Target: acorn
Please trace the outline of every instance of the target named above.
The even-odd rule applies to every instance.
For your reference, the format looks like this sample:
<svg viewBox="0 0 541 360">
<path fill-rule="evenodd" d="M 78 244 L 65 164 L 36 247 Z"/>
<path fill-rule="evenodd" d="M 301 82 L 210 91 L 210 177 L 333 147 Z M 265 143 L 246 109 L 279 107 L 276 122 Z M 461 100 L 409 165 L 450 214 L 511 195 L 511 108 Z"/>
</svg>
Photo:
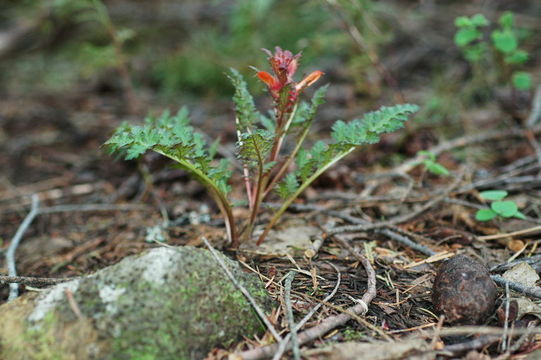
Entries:
<svg viewBox="0 0 541 360">
<path fill-rule="evenodd" d="M 443 263 L 440 267 L 435 278 L 433 288 L 432 298 L 434 309 L 437 313 L 445 315 L 445 321 L 450 324 L 473 325 L 478 325 L 483 323 L 493 314 L 495 306 L 497 294 L 496 286 L 494 282 L 490 277 L 488 269 L 478 261 L 466 256 L 461 255 L 457 255 Z"/>
</svg>

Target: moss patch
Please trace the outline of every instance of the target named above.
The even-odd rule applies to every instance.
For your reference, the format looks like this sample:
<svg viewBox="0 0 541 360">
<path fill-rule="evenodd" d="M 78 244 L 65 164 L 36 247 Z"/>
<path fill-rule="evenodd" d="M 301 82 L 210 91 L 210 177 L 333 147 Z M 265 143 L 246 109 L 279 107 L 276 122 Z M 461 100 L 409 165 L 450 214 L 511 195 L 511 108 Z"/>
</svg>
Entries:
<svg viewBox="0 0 541 360">
<path fill-rule="evenodd" d="M 242 293 L 236 289 L 208 251 L 190 247 L 183 247 L 177 249 L 157 248 L 138 256 L 127 258 L 118 264 L 81 280 L 73 295 L 83 317 L 77 317 L 65 297 L 59 298 L 52 311 L 37 323 L 18 324 L 19 334 L 26 334 L 18 344 L 23 347 L 31 344 L 37 357 L 27 357 L 33 359 L 145 359 L 181 359 L 202 358 L 214 347 L 227 346 L 243 337 L 264 332 L 264 327 Z M 222 256 L 237 280 L 243 284 L 262 307 L 270 311 L 270 300 L 256 276 L 242 272 L 237 263 Z M 31 311 L 31 307 L 18 319 L 26 319 Z M 6 327 L 0 335 L 3 344 L 8 342 L 4 340 Z M 36 307 L 36 299 L 29 303 Z"/>
</svg>

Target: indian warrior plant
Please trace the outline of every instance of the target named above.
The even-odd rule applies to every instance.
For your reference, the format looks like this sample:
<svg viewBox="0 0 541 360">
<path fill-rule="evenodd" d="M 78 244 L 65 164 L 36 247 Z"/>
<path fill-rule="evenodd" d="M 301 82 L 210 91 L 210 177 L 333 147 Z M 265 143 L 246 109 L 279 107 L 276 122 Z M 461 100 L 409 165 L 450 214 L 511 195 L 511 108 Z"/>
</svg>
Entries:
<svg viewBox="0 0 541 360">
<path fill-rule="evenodd" d="M 419 109 L 416 105 L 404 104 L 387 107 L 366 114 L 361 118 L 346 122 L 339 120 L 332 125 L 331 142 L 318 141 L 309 149 L 302 148 L 318 109 L 323 102 L 328 86 L 323 86 L 316 90 L 310 102 L 301 101 L 300 96 L 307 87 L 313 84 L 324 74 L 320 71 L 314 71 L 299 82 L 293 80 L 301 55 L 276 47 L 274 54 L 265 49 L 272 73 L 254 69 L 258 78 L 266 85 L 274 104 L 268 116 L 259 112 L 242 76 L 237 70 L 231 69 L 228 76 L 235 88 L 233 99 L 236 117 L 235 121 L 238 141 L 236 155 L 243 165 L 243 175 L 247 204 L 250 215 L 240 227 L 232 211 L 233 206 L 228 197 L 231 172 L 228 159 L 215 160 L 217 141 L 208 147 L 202 137 L 191 128 L 187 108 L 182 108 L 174 117 L 167 112 L 158 117 L 147 117 L 142 127 L 123 123 L 106 143 L 111 152 L 122 151 L 126 159 L 134 159 L 151 150 L 173 160 L 178 167 L 185 170 L 207 188 L 224 218 L 231 247 L 236 249 L 240 242 L 250 239 L 264 200 L 274 192 L 282 199 L 281 206 L 273 213 L 257 241 L 259 246 L 289 206 L 309 185 L 330 167 L 362 145 L 378 143 L 380 135 L 401 128 L 409 115 Z M 284 151 L 286 141 L 291 144 L 289 153 Z"/>
</svg>

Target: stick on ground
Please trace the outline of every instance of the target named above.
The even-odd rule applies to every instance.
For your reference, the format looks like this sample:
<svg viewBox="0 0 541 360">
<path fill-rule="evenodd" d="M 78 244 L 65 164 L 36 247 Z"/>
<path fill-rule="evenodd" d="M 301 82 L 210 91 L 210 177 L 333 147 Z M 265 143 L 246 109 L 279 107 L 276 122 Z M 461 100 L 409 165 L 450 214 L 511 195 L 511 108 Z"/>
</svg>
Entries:
<svg viewBox="0 0 541 360">
<path fill-rule="evenodd" d="M 30 211 L 25 218 L 17 230 L 11 241 L 11 242 L 5 256 L 7 268 L 8 268 L 8 275 L 13 277 L 17 275 L 15 261 L 15 253 L 20 242 L 24 234 L 32 222 L 39 212 L 39 198 L 35 193 L 32 197 L 32 206 Z M 14 300 L 18 295 L 19 283 L 10 283 L 10 290 L 8 298 L 8 302 Z"/>
</svg>

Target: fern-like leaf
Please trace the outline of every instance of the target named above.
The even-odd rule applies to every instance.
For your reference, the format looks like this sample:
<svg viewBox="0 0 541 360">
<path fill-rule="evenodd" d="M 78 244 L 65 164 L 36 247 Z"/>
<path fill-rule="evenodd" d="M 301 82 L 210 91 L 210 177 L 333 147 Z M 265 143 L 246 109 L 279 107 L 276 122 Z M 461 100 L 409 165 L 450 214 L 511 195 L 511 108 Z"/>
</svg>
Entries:
<svg viewBox="0 0 541 360">
<path fill-rule="evenodd" d="M 261 116 L 257 110 L 252 96 L 248 90 L 247 85 L 242 76 L 236 69 L 230 69 L 228 76 L 235 88 L 235 92 L 233 97 L 233 101 L 235 105 L 236 116 L 238 121 L 237 126 L 241 128 L 236 129 L 242 131 L 249 128 L 260 119 Z"/>
<path fill-rule="evenodd" d="M 299 187 L 299 184 L 296 176 L 295 173 L 288 173 L 290 174 L 286 175 L 282 181 L 278 183 L 276 190 L 281 199 L 285 199 L 289 198 L 291 195 L 295 193 Z"/>
<path fill-rule="evenodd" d="M 318 107 L 325 102 L 325 96 L 328 89 L 328 84 L 317 89 L 314 94 L 309 104 L 305 102 L 301 102 L 298 106 L 292 125 L 295 127 L 301 126 L 302 127 L 310 126 L 316 114 Z"/>
<path fill-rule="evenodd" d="M 261 166 L 262 168 L 265 166 L 264 161 L 267 157 L 272 147 L 274 135 L 266 130 L 258 130 L 255 132 L 242 134 L 237 144 L 239 157 L 247 164 L 252 167 L 255 166 Z"/>
<path fill-rule="evenodd" d="M 212 161 L 215 151 L 212 146 L 209 150 L 202 136 L 194 131 L 193 127 L 189 126 L 189 116 L 187 108 L 182 108 L 176 115 L 172 116 L 167 111 L 158 117 L 147 117 L 142 126 L 122 124 L 104 145 L 112 152 L 122 152 L 127 160 L 136 159 L 147 151 L 152 150 L 163 154 L 177 161 L 180 168 L 193 172 L 197 170 L 209 178 L 215 184 L 217 188 L 225 194 L 229 189 L 227 184 L 230 174 L 227 161 L 221 161 L 216 167 Z"/>
<path fill-rule="evenodd" d="M 381 134 L 393 131 L 403 127 L 403 123 L 407 120 L 408 115 L 418 110 L 418 106 L 409 104 L 402 104 L 389 107 L 383 107 L 376 111 L 365 114 L 362 119 L 355 119 L 347 123 L 340 120 L 333 125 L 331 135 L 337 144 L 357 146 L 364 144 L 370 144 L 378 142 Z"/>
</svg>

